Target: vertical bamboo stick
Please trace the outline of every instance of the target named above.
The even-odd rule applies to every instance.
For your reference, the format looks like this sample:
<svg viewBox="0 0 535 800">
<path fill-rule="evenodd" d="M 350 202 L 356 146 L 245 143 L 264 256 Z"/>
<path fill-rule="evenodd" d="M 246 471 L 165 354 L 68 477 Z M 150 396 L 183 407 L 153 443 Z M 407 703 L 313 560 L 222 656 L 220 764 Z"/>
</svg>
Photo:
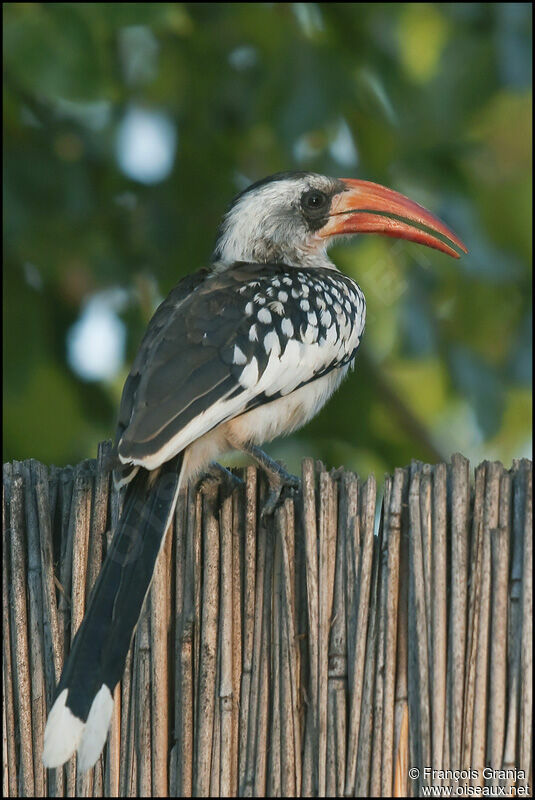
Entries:
<svg viewBox="0 0 535 800">
<path fill-rule="evenodd" d="M 339 599 L 335 598 L 336 605 L 339 609 L 335 629 L 340 655 L 344 660 L 344 667 L 346 675 L 348 743 L 344 749 L 345 773 L 343 777 L 344 787 L 342 794 L 351 791 L 354 784 L 358 746 L 357 735 L 360 714 L 359 701 L 358 682 L 358 678 L 355 674 L 355 662 L 358 616 L 358 580 L 361 557 L 359 483 L 356 475 L 345 473 L 342 477 L 340 487 L 338 545 L 337 564 L 341 574 L 335 592 L 340 583 L 345 595 Z"/>
<path fill-rule="evenodd" d="M 487 464 L 483 463 L 475 469 L 475 479 L 474 506 L 472 525 L 470 568 L 471 577 L 469 590 L 468 611 L 467 644 L 466 651 L 464 716 L 463 721 L 461 765 L 463 769 L 470 769 L 471 762 L 472 743 L 476 669 L 480 619 L 482 573 L 481 569 L 484 528 L 484 504 L 486 473 Z"/>
<path fill-rule="evenodd" d="M 359 579 L 361 555 L 360 496 L 360 483 L 358 477 L 352 473 L 344 473 L 341 480 L 340 489 L 339 518 L 339 536 L 343 538 L 344 544 L 343 553 L 345 569 L 344 583 L 345 591 L 344 606 L 345 610 L 346 650 L 348 682 L 348 687 L 352 686 L 354 665 L 354 659 L 349 655 L 355 653 L 356 631 L 359 591 Z"/>
<path fill-rule="evenodd" d="M 420 477 L 420 519 L 422 539 L 423 572 L 424 580 L 425 602 L 427 617 L 428 662 L 431 666 L 432 634 L 432 598 L 434 589 L 432 579 L 432 558 L 433 536 L 432 518 L 433 504 L 433 466 L 424 463 Z"/>
<path fill-rule="evenodd" d="M 72 499 L 74 480 L 74 469 L 69 466 L 60 470 L 57 475 L 58 487 L 58 498 L 60 545 L 59 552 L 59 580 L 56 579 L 56 587 L 59 591 L 58 613 L 59 629 L 59 642 L 62 665 L 70 648 L 70 618 L 72 574 L 72 552 L 74 533 L 74 525 L 71 516 Z M 66 791 L 72 794 L 74 785 L 75 767 L 74 762 L 70 761 L 63 770 L 65 778 L 68 784 Z"/>
<path fill-rule="evenodd" d="M 409 543 L 409 637 L 412 645 L 411 650 L 415 655 L 415 673 L 409 681 L 409 698 L 413 686 L 413 700 L 412 705 L 417 723 L 412 729 L 413 737 L 418 743 L 418 755 L 415 763 L 429 766 L 431 759 L 431 743 L 429 693 L 429 676 L 427 634 L 427 614 L 424 583 L 424 563 L 422 543 L 422 530 L 420 512 L 420 473 L 416 472 L 412 476 L 409 494 L 409 510 L 410 516 Z M 409 659 L 409 670 L 411 663 Z"/>
<path fill-rule="evenodd" d="M 281 717 L 282 713 L 281 690 L 281 624 L 282 620 L 281 607 L 281 596 L 282 592 L 281 575 L 280 518 L 281 512 L 280 506 L 275 513 L 275 521 L 277 530 L 273 539 L 274 548 L 273 565 L 273 580 L 270 594 L 272 613 L 271 640 L 271 651 L 269 681 L 273 700 L 270 705 L 270 716 L 269 747 L 266 773 L 267 775 L 266 796 L 273 797 L 281 796 Z"/>
<path fill-rule="evenodd" d="M 48 705 L 51 706 L 52 696 L 56 685 L 60 677 L 62 662 L 62 650 L 56 599 L 56 591 L 54 581 L 54 561 L 48 486 L 41 474 L 35 483 L 35 489 L 40 540 L 44 625 L 49 631 L 49 646 L 44 654 L 45 662 L 45 671 L 47 678 L 47 691 Z M 46 663 L 50 665 L 52 671 L 46 672 Z"/>
<path fill-rule="evenodd" d="M 9 784 L 8 761 L 7 729 L 6 691 L 5 680 L 3 677 L 2 713 L 2 739 L 3 761 L 3 773 L 2 778 L 3 796 L 9 796 Z"/>
<path fill-rule="evenodd" d="M 91 507 L 91 512 L 87 564 L 86 587 L 87 598 L 89 598 L 101 567 L 106 526 L 110 479 L 108 464 L 112 444 L 109 440 L 99 444 L 96 464 L 94 465 L 93 496 Z M 107 761 L 110 766 L 106 769 L 109 793 L 118 794 L 118 764 L 114 763 L 117 769 L 111 770 L 114 760 L 109 753 L 114 752 L 116 757 L 118 752 L 117 727 L 118 714 L 114 708 L 115 714 L 111 727 L 112 732 L 108 740 L 108 756 Z M 95 766 L 95 771 L 93 793 L 98 790 L 96 784 L 102 780 L 102 757 Z"/>
<path fill-rule="evenodd" d="M 10 618 L 10 593 L 9 588 L 12 582 L 13 571 L 10 561 L 8 523 L 7 491 L 6 486 L 8 481 L 6 465 L 4 469 L 4 483 L 2 491 L 3 500 L 2 515 L 2 550 L 4 557 L 2 574 L 3 596 L 3 682 L 5 717 L 3 730 L 6 744 L 6 751 L 4 755 L 4 796 L 16 796 L 18 792 L 17 779 L 17 761 L 15 749 L 15 709 L 14 698 L 15 688 L 14 683 L 16 679 L 14 673 L 16 666 L 15 657 L 12 647 L 12 622 Z"/>
<path fill-rule="evenodd" d="M 499 498 L 500 484 L 503 468 L 499 462 L 487 463 L 486 472 L 485 496 L 483 507 L 483 550 L 481 568 L 481 601 L 479 605 L 479 629 L 477 633 L 477 643 L 475 671 L 475 690 L 474 711 L 472 723 L 472 757 L 470 765 L 476 770 L 478 776 L 473 782 L 478 785 L 483 785 L 483 768 L 485 764 L 486 745 L 486 718 L 488 711 L 487 683 L 488 677 L 488 657 L 489 627 L 491 623 L 490 595 L 491 587 L 491 557 L 490 553 L 491 530 L 499 524 Z M 454 566 L 452 561 L 452 571 Z"/>
<path fill-rule="evenodd" d="M 202 712 L 199 705 L 199 685 L 201 654 L 202 616 L 202 578 L 203 574 L 202 561 L 202 550 L 204 538 L 204 502 L 203 494 L 200 490 L 195 491 L 188 491 L 188 501 L 192 506 L 191 516 L 194 522 L 193 535 L 192 569 L 193 583 L 193 599 L 194 603 L 193 618 L 193 671 L 195 688 L 194 703 L 195 737 L 198 733 L 198 722 Z"/>
<path fill-rule="evenodd" d="M 380 554 L 379 537 L 374 537 L 373 542 L 372 567 L 368 629 L 367 634 L 364 680 L 361 711 L 361 723 L 359 727 L 359 737 L 356 776 L 353 793 L 357 797 L 367 796 L 369 792 L 373 738 L 373 728 L 375 712 L 374 701 L 374 692 L 376 676 L 376 635 L 379 610 L 379 586 L 378 581 Z"/>
<path fill-rule="evenodd" d="M 231 791 L 234 756 L 232 742 L 233 712 L 234 699 L 233 688 L 233 649 L 234 645 L 233 616 L 233 552 L 232 529 L 232 497 L 228 496 L 223 502 L 220 512 L 221 548 L 221 585 L 220 608 L 220 645 L 221 659 L 219 691 L 221 734 L 220 783 L 219 791 L 221 797 L 231 797 Z"/>
<path fill-rule="evenodd" d="M 152 764 L 151 719 L 151 676 L 150 653 L 150 603 L 146 597 L 140 620 L 136 630 L 133 660 L 135 675 L 134 685 L 135 691 L 133 702 L 135 726 L 133 730 L 133 737 L 137 768 L 137 785 L 136 792 L 142 797 L 149 797 L 152 793 Z"/>
<path fill-rule="evenodd" d="M 87 562 L 87 594 L 89 595 L 101 568 L 103 549 L 103 539 L 106 530 L 107 510 L 109 495 L 110 477 L 107 467 L 112 442 L 102 442 L 99 446 L 96 467 L 94 477 L 93 498 L 91 506 L 90 534 L 89 539 L 90 543 Z"/>
<path fill-rule="evenodd" d="M 60 632 L 56 601 L 56 593 L 54 581 L 54 568 L 53 545 L 51 525 L 51 510 L 49 504 L 49 487 L 45 477 L 45 468 L 35 463 L 35 496 L 37 508 L 41 562 L 43 617 L 43 629 L 44 647 L 43 651 L 46 685 L 46 708 L 50 710 L 56 685 L 60 677 L 62 661 L 62 637 Z M 52 796 L 63 796 L 63 769 L 58 769 L 48 773 L 48 793 Z"/>
<path fill-rule="evenodd" d="M 507 725 L 503 761 L 504 769 L 514 769 L 516 762 L 520 693 L 520 661 L 522 634 L 521 594 L 522 590 L 522 573 L 525 503 L 526 461 L 513 461 L 513 468 L 510 474 L 512 481 L 512 505 L 510 517 L 511 525 L 511 563 L 509 609 L 510 629 L 508 663 L 509 684 Z M 500 521 L 503 522 L 503 515 L 500 509 Z M 510 787 L 513 783 L 508 781 L 506 786 Z"/>
<path fill-rule="evenodd" d="M 48 501 L 50 512 L 50 523 L 53 530 L 53 544 L 55 549 L 54 553 L 59 553 L 60 539 L 60 535 L 59 526 L 56 524 L 59 513 L 59 479 L 60 469 L 53 465 L 48 467 L 41 465 L 44 471 L 44 475 L 48 477 L 49 497 Z"/>
<path fill-rule="evenodd" d="M 91 513 L 92 493 L 92 464 L 90 460 L 86 460 L 75 467 L 70 520 L 69 524 L 72 528 L 72 572 L 70 620 L 70 650 L 75 635 L 82 621 L 87 601 L 86 584 Z M 71 762 L 67 772 L 67 793 L 74 792 L 84 795 L 91 790 L 92 774 L 78 775 L 75 771 L 73 762 Z"/>
<path fill-rule="evenodd" d="M 217 499 L 217 487 L 209 486 L 203 493 L 203 575 L 202 598 L 202 623 L 199 668 L 198 702 L 196 754 L 194 784 L 194 793 L 198 796 L 208 796 L 210 787 L 211 761 L 215 703 L 216 662 L 217 648 L 217 628 L 219 597 L 219 537 L 218 522 L 215 515 Z"/>
<path fill-rule="evenodd" d="M 516 704 L 514 700 L 517 686 L 515 676 L 515 658 L 518 651 L 517 644 L 518 638 L 516 628 L 518 617 L 513 618 L 512 614 L 513 608 L 510 592 L 512 587 L 514 539 L 512 528 L 514 502 L 513 501 L 513 475 L 511 471 L 503 471 L 500 488 L 499 527 L 504 531 L 507 543 L 509 570 L 506 576 L 506 607 L 504 611 L 507 619 L 507 637 L 505 657 L 505 666 L 507 678 L 507 686 L 508 698 L 504 698 L 504 737 L 503 752 L 501 762 L 505 764 L 508 757 L 507 749 L 511 742 L 510 730 L 511 706 L 514 710 Z M 518 603 L 514 603 L 516 613 L 518 610 Z M 509 781 L 506 785 L 511 786 L 513 782 Z"/>
<path fill-rule="evenodd" d="M 179 653 L 180 659 L 180 681 L 179 702 L 180 724 L 177 751 L 177 780 L 179 796 L 191 796 L 193 784 L 194 747 L 193 726 L 193 699 L 194 691 L 193 668 L 193 621 L 186 619 L 182 628 Z"/>
<path fill-rule="evenodd" d="M 406 797 L 415 795 L 412 791 L 409 796 L 409 788 L 407 780 L 409 773 L 409 747 L 408 743 L 409 731 L 409 717 L 408 704 L 406 701 L 402 707 L 402 712 L 399 731 L 399 742 L 397 750 L 397 756 L 394 763 L 394 774 L 393 797 Z"/>
<path fill-rule="evenodd" d="M 336 544 L 335 533 L 332 524 L 334 503 L 332 482 L 330 475 L 323 470 L 320 474 L 319 490 L 320 494 L 319 534 L 319 650 L 318 683 L 318 793 L 321 797 L 326 795 L 327 720 L 328 682 L 328 647 L 333 597 L 334 569 L 334 556 Z"/>
<path fill-rule="evenodd" d="M 134 785 L 133 777 L 134 761 L 135 761 L 133 736 L 134 716 L 133 708 L 135 695 L 134 686 L 135 673 L 133 662 L 134 642 L 132 642 L 128 652 L 121 681 L 116 689 L 115 696 L 120 695 L 120 701 L 114 708 L 112 718 L 112 725 L 113 735 L 110 745 L 116 757 L 118 747 L 119 792 L 120 796 L 127 796 Z M 109 550 L 117 522 L 120 503 L 118 492 L 114 491 L 111 497 L 111 520 L 112 528 L 106 532 L 106 543 Z M 118 745 L 114 740 L 119 731 L 120 736 Z M 112 769 L 110 765 L 110 783 L 111 781 Z"/>
<path fill-rule="evenodd" d="M 491 618 L 492 636 L 490 642 L 489 707 L 488 720 L 488 732 L 487 763 L 494 769 L 500 769 L 502 765 L 506 716 L 507 645 L 507 627 L 509 562 L 509 548 L 508 531 L 504 528 L 496 528 L 490 530 L 491 540 Z"/>
<path fill-rule="evenodd" d="M 67 467 L 59 472 L 58 483 L 58 490 L 60 510 L 60 525 L 61 537 L 60 560 L 59 595 L 58 614 L 60 622 L 60 630 L 62 638 L 62 654 L 64 659 L 70 648 L 70 638 L 68 634 L 70 615 L 70 598 L 72 575 L 72 550 L 74 534 L 74 527 L 71 515 L 72 496 L 74 485 L 74 473 L 72 467 Z"/>
<path fill-rule="evenodd" d="M 523 579 L 522 594 L 522 633 L 521 656 L 521 688 L 519 746 L 519 766 L 526 778 L 518 782 L 525 786 L 532 778 L 532 749 L 531 745 L 532 727 L 532 630 L 533 624 L 532 569 L 533 550 L 532 543 L 532 469 L 528 469 L 526 477 L 526 508 L 524 518 Z"/>
<path fill-rule="evenodd" d="M 346 552 L 346 533 L 348 504 L 347 491 L 347 482 L 342 474 L 338 487 L 339 495 L 337 522 L 337 534 L 332 621 L 329 651 L 329 661 L 330 703 L 332 707 L 332 732 L 331 737 L 333 753 L 333 764 L 334 780 L 332 788 L 329 792 L 332 796 L 343 796 L 344 792 L 346 767 L 346 751 L 347 733 L 346 729 L 348 672 L 347 653 L 346 567 L 347 563 Z"/>
<path fill-rule="evenodd" d="M 303 781 L 302 792 L 303 796 L 311 796 L 317 789 L 317 763 L 312 754 L 317 751 L 318 721 L 318 681 L 319 657 L 318 644 L 319 622 L 319 586 L 316 517 L 315 484 L 314 465 L 312 459 L 304 459 L 302 466 L 303 506 L 303 519 L 305 547 L 307 600 L 307 607 L 309 662 L 309 685 L 307 689 L 307 699 L 308 705 L 306 721 Z"/>
<path fill-rule="evenodd" d="M 232 657 L 232 691 L 233 695 L 232 708 L 231 754 L 231 796 L 237 796 L 239 775 L 239 724 L 240 702 L 240 688 L 243 657 L 241 599 L 243 595 L 243 582 L 242 577 L 244 530 L 245 522 L 243 512 L 245 493 L 243 485 L 239 490 L 233 492 L 232 499 L 232 610 L 233 632 Z"/>
<path fill-rule="evenodd" d="M 528 460 L 513 461 L 513 495 L 511 551 L 512 555 L 511 572 L 511 607 L 510 612 L 512 629 L 521 633 L 521 617 L 522 613 L 521 606 L 522 582 L 523 553 L 524 543 L 524 524 L 526 509 L 526 494 L 527 476 L 530 469 Z"/>
<path fill-rule="evenodd" d="M 374 697 L 373 743 L 371 764 L 370 787 L 370 796 L 381 796 L 382 762 L 383 730 L 385 660 L 386 618 L 388 572 L 387 566 L 388 558 L 388 537 L 386 529 L 386 515 L 389 508 L 392 491 L 392 480 L 391 476 L 385 476 L 385 480 L 379 540 L 378 561 L 379 567 L 378 586 L 378 618 L 375 660 L 376 666 L 376 673 Z"/>
<path fill-rule="evenodd" d="M 169 784 L 168 793 L 170 797 L 177 796 L 180 790 L 179 781 L 178 755 L 180 738 L 180 725 L 176 723 L 180 717 L 180 647 L 179 643 L 182 624 L 183 603 L 184 537 L 184 530 L 182 526 L 180 540 L 177 542 L 177 527 L 183 520 L 182 515 L 183 509 L 184 493 L 182 490 L 177 497 L 177 501 L 171 525 L 171 560 L 169 577 L 170 581 L 169 634 L 169 687 L 170 737 L 168 767 L 168 780 Z"/>
<path fill-rule="evenodd" d="M 281 546 L 283 581 L 283 614 L 284 620 L 282 646 L 282 656 L 284 663 L 281 699 L 282 711 L 282 735 L 281 744 L 282 754 L 281 787 L 284 796 L 296 796 L 301 784 L 301 741 L 299 717 L 298 651 L 296 623 L 295 573 L 294 569 L 295 557 L 295 522 L 293 501 L 288 499 L 285 503 L 281 534 Z"/>
<path fill-rule="evenodd" d="M 91 515 L 92 479 L 88 462 L 83 462 L 75 470 L 71 511 L 73 532 L 72 569 L 71 611 L 71 643 L 82 621 L 86 602 L 86 582 L 89 536 Z"/>
<path fill-rule="evenodd" d="M 255 633 L 256 556 L 256 515 L 257 473 L 253 467 L 247 467 L 246 472 L 245 503 L 245 525 L 243 591 L 243 658 L 242 679 L 240 691 L 239 728 L 239 795 L 244 797 L 246 790 L 246 775 L 248 742 L 251 738 L 249 721 L 253 656 Z M 252 753 L 252 743 L 249 746 Z"/>
<path fill-rule="evenodd" d="M 476 688 L 474 702 L 471 766 L 476 772 L 476 776 L 472 782 L 475 785 L 483 785 L 483 770 L 485 763 L 487 695 L 488 661 L 488 650 L 490 615 L 490 591 L 491 581 L 490 572 L 491 568 L 490 539 L 489 532 L 485 531 L 483 537 L 481 571 L 482 569 L 480 600 L 478 637 L 475 680 Z"/>
<path fill-rule="evenodd" d="M 394 695 L 396 671 L 395 664 L 397 637 L 398 604 L 399 590 L 399 568 L 402 501 L 404 486 L 407 477 L 403 469 L 395 469 L 388 517 L 387 538 L 388 554 L 387 571 L 388 569 L 386 608 L 385 653 L 384 699 L 383 712 L 382 770 L 381 785 L 383 796 L 389 796 L 392 792 L 393 769 L 394 719 Z"/>
<path fill-rule="evenodd" d="M 261 627 L 258 692 L 256 702 L 256 721 L 254 777 L 253 789 L 254 795 L 262 797 L 266 795 L 267 773 L 267 762 L 269 742 L 268 733 L 269 727 L 269 711 L 273 698 L 269 685 L 270 655 L 270 644 L 272 624 L 272 610 L 271 606 L 272 598 L 274 541 L 271 527 L 264 521 L 260 527 L 265 527 L 265 559 L 264 580 L 262 588 L 263 598 L 262 604 Z M 263 502 L 266 495 L 260 494 Z"/>
<path fill-rule="evenodd" d="M 122 711 L 121 728 L 123 735 L 124 747 L 121 745 L 121 765 L 125 764 L 120 776 L 121 796 L 135 796 L 137 789 L 137 767 L 135 733 L 137 723 L 136 710 L 136 700 L 138 693 L 139 675 L 135 666 L 136 656 L 136 636 L 130 648 L 127 659 L 129 698 L 126 697 L 124 675 L 123 676 L 122 699 Z"/>
<path fill-rule="evenodd" d="M 24 490 L 22 476 L 15 474 L 10 482 L 10 521 L 11 593 L 10 603 L 12 612 L 11 627 L 15 670 L 14 681 L 18 710 L 18 733 L 20 744 L 20 761 L 18 793 L 23 796 L 35 796 L 33 760 L 30 665 L 28 634 L 28 616 L 26 600 L 26 564 L 24 534 L 24 511 L 23 500 Z"/>
<path fill-rule="evenodd" d="M 451 470 L 452 478 L 451 587 L 450 638 L 451 646 L 451 688 L 450 753 L 450 760 L 453 768 L 458 768 L 461 762 L 461 747 L 464 693 L 464 681 L 466 638 L 467 588 L 470 496 L 469 461 L 459 454 L 453 454 Z"/>
<path fill-rule="evenodd" d="M 252 796 L 254 788 L 259 706 L 262 639 L 262 626 L 266 564 L 267 532 L 265 526 L 260 525 L 257 530 L 256 546 L 257 552 L 254 605 L 251 606 L 254 616 L 252 628 L 253 632 L 252 653 L 252 669 L 250 685 L 247 736 L 246 763 L 243 791 L 243 796 Z M 247 493 L 250 489 L 248 484 Z"/>
<path fill-rule="evenodd" d="M 194 543 L 196 524 L 195 516 L 196 504 L 191 497 L 192 492 L 186 491 L 179 494 L 175 518 L 176 586 L 176 605 L 177 701 L 175 711 L 175 734 L 177 739 L 176 756 L 176 776 L 178 795 L 191 796 L 193 789 L 194 740 L 194 641 L 195 606 L 194 589 L 195 584 L 194 565 Z"/>
<path fill-rule="evenodd" d="M 40 756 L 41 742 L 39 733 L 43 730 L 46 717 L 46 696 L 43 654 L 44 648 L 43 631 L 42 600 L 43 592 L 41 578 L 41 562 L 36 503 L 33 482 L 33 460 L 17 465 L 24 479 L 24 493 L 27 560 L 28 627 L 30 651 L 30 674 L 34 772 L 35 790 L 37 795 L 45 795 L 46 778 L 45 771 Z"/>
<path fill-rule="evenodd" d="M 355 647 L 354 653 L 349 656 L 353 664 L 351 675 L 351 684 L 349 688 L 351 700 L 349 726 L 349 743 L 345 790 L 346 794 L 353 789 L 355 782 L 361 712 L 366 640 L 368 619 L 375 516 L 376 486 L 374 477 L 370 476 L 362 489 L 361 496 L 362 500 L 361 507 L 361 551 L 359 567 L 358 588 L 358 604 L 356 624 L 356 633 L 354 637 Z"/>
<path fill-rule="evenodd" d="M 218 636 L 216 655 L 216 667 L 214 689 L 214 705 L 212 735 L 211 750 L 210 780 L 209 797 L 217 797 L 221 796 L 220 784 L 221 762 L 221 731 L 220 704 L 218 696 L 218 687 L 220 686 L 221 670 L 220 627 L 217 632 Z"/>
<path fill-rule="evenodd" d="M 121 686 L 120 683 L 115 687 L 114 694 L 114 705 L 108 739 L 106 755 L 106 762 L 103 780 L 103 796 L 110 797 L 118 797 L 120 785 L 120 752 L 121 732 L 120 728 L 121 710 Z"/>
<path fill-rule="evenodd" d="M 104 793 L 103 790 L 103 783 L 104 779 L 103 770 L 103 756 L 101 756 L 95 765 L 92 792 L 90 796 L 95 797 L 102 797 Z"/>
<path fill-rule="evenodd" d="M 296 706 L 295 701 L 295 688 L 292 684 L 296 666 L 294 657 L 295 637 L 294 631 L 295 623 L 295 616 L 291 570 L 288 554 L 288 548 L 293 553 L 293 501 L 288 499 L 278 513 L 278 533 L 281 549 L 281 633 L 280 656 L 281 671 L 280 688 L 281 744 L 280 756 L 281 760 L 281 796 L 296 796 L 296 743 L 294 726 Z"/>
<path fill-rule="evenodd" d="M 78 497 L 80 504 L 74 515 L 74 521 L 75 531 L 73 541 L 73 580 L 71 596 L 74 605 L 74 594 L 76 596 L 78 614 L 76 631 L 73 632 L 71 615 L 71 645 L 75 634 L 84 616 L 89 596 L 89 587 L 88 578 L 93 571 L 90 567 L 92 544 L 91 520 L 94 495 L 94 480 L 96 464 L 95 459 L 88 459 L 78 465 L 79 475 L 79 487 L 80 493 Z M 76 791 L 79 796 L 90 797 L 93 792 L 96 767 L 84 774 L 76 772 Z M 76 537 L 76 531 L 79 527 L 81 536 Z M 100 559 L 101 551 L 99 546 L 98 558 Z"/>
<path fill-rule="evenodd" d="M 395 796 L 408 796 L 412 794 L 413 784 L 409 785 L 408 773 L 405 765 L 420 763 L 414 754 L 415 749 L 413 741 L 414 737 L 409 735 L 409 706 L 408 702 L 410 685 L 408 680 L 414 674 L 414 669 L 409 673 L 409 635 L 412 631 L 413 620 L 409 623 L 410 574 L 409 567 L 409 543 L 405 535 L 400 542 L 399 590 L 398 609 L 398 622 L 396 656 L 396 669 L 394 711 L 394 751 L 393 755 L 394 771 L 393 792 Z M 411 660 L 415 649 L 414 643 L 411 647 Z M 414 616 L 414 609 L 410 611 Z"/>
<path fill-rule="evenodd" d="M 336 745 L 337 707 L 340 703 L 339 697 L 344 691 L 343 681 L 338 676 L 336 665 L 332 664 L 332 643 L 333 625 L 336 625 L 336 608 L 334 604 L 337 544 L 338 493 L 337 472 L 333 469 L 329 474 L 329 512 L 326 520 L 328 528 L 327 555 L 328 605 L 326 611 L 328 611 L 326 637 L 326 658 L 324 662 L 326 667 L 326 771 L 325 781 L 327 794 L 333 797 L 336 793 L 336 776 L 337 758 Z"/>
<path fill-rule="evenodd" d="M 126 788 L 132 779 L 132 761 L 134 757 L 132 752 L 130 760 L 126 758 L 126 752 L 129 745 L 128 733 L 131 709 L 133 672 L 133 655 L 134 645 L 132 641 L 125 662 L 125 668 L 120 681 L 117 685 L 114 694 L 114 704 L 111 723 L 111 734 L 108 746 L 109 759 L 114 759 L 114 764 L 109 766 L 106 779 L 110 785 L 110 794 L 112 785 L 116 786 L 118 780 L 119 796 L 128 794 Z M 109 475 L 108 505 L 108 521 L 103 538 L 104 559 L 109 550 L 121 515 L 125 490 L 116 488 L 112 475 Z"/>
<path fill-rule="evenodd" d="M 152 584 L 149 595 L 150 633 L 151 715 L 151 739 L 152 743 L 151 776 L 152 789 L 154 796 L 165 797 L 169 794 L 168 779 L 168 755 L 169 704 L 168 685 L 169 680 L 168 649 L 168 640 L 170 593 L 170 562 L 172 539 L 168 531 L 156 562 Z"/>
</svg>

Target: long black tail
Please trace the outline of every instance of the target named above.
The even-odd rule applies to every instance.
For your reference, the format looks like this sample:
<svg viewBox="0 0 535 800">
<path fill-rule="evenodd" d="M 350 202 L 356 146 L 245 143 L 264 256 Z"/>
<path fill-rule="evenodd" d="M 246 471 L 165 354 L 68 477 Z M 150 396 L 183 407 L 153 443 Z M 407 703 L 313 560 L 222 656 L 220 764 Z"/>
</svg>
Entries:
<svg viewBox="0 0 535 800">
<path fill-rule="evenodd" d="M 105 743 L 113 709 L 112 693 L 123 673 L 127 654 L 153 574 L 155 563 L 174 509 L 179 488 L 182 459 L 181 454 L 162 466 L 156 476 L 141 468 L 127 487 L 123 511 L 108 553 L 91 595 L 85 615 L 75 637 L 57 689 L 54 703 L 48 717 L 44 738 L 43 763 L 48 767 L 60 766 L 78 749 L 78 768 L 83 771 L 95 763 Z"/>
</svg>

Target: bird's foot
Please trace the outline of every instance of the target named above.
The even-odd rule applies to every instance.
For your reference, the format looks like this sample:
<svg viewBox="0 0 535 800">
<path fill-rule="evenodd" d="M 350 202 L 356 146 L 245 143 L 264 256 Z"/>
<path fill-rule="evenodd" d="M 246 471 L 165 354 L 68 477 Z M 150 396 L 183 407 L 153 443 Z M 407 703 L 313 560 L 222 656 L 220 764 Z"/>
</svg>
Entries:
<svg viewBox="0 0 535 800">
<path fill-rule="evenodd" d="M 217 462 L 213 462 L 208 468 L 206 472 L 200 479 L 197 485 L 197 489 L 201 491 L 209 486 L 217 483 L 220 488 L 221 501 L 224 502 L 235 490 L 244 486 L 244 481 L 235 475 L 229 470 Z"/>
<path fill-rule="evenodd" d="M 287 498 L 294 497 L 300 486 L 300 482 L 297 476 L 290 474 L 278 464 L 277 479 L 273 480 L 272 474 L 267 471 L 265 467 L 264 468 L 267 474 L 270 487 L 269 493 L 261 511 L 261 520 L 273 514 L 279 506 L 283 504 Z"/>
<path fill-rule="evenodd" d="M 280 464 L 274 460 L 260 448 L 254 445 L 250 444 L 245 446 L 245 451 L 249 453 L 260 466 L 265 473 L 268 479 L 270 490 L 266 501 L 262 509 L 261 514 L 262 519 L 274 513 L 277 507 L 285 501 L 287 497 L 293 497 L 300 486 L 300 480 L 296 476 L 291 474 Z"/>
</svg>

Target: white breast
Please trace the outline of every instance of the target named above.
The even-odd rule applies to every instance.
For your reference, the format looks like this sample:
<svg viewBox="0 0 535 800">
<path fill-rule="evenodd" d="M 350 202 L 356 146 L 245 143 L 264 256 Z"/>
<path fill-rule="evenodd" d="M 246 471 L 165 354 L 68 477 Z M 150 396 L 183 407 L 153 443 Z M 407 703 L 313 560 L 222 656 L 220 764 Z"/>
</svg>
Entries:
<svg viewBox="0 0 535 800">
<path fill-rule="evenodd" d="M 286 435 L 306 424 L 324 405 L 346 375 L 350 365 L 345 365 L 298 389 L 287 395 L 274 400 L 219 425 L 189 445 L 185 451 L 181 479 L 181 485 L 202 472 L 209 463 L 216 460 L 226 451 L 243 449 L 244 444 L 255 444 L 260 445 L 281 435 Z"/>
<path fill-rule="evenodd" d="M 341 368 L 336 369 L 285 396 L 281 397 L 243 414 L 221 426 L 226 437 L 234 448 L 239 448 L 244 443 L 262 444 L 281 435 L 285 435 L 301 427 L 316 415 L 336 389 L 347 373 L 349 364 Z"/>
</svg>

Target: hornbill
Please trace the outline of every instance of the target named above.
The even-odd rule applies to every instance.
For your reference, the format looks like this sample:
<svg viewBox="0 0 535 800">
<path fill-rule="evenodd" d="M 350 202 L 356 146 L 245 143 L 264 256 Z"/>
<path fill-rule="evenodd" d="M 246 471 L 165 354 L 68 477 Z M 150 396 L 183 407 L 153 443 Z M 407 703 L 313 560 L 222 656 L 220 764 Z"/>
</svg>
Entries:
<svg viewBox="0 0 535 800">
<path fill-rule="evenodd" d="M 234 199 L 220 226 L 210 267 L 182 279 L 153 315 L 123 389 L 115 445 L 115 483 L 126 487 L 122 514 L 61 676 L 45 730 L 43 761 L 48 768 L 61 765 L 77 750 L 80 771 L 93 766 L 105 743 L 113 709 L 112 693 L 122 675 L 128 651 L 176 503 L 178 491 L 226 451 L 237 449 L 250 453 L 267 471 L 274 499 L 288 475 L 259 449 L 258 445 L 301 427 L 319 411 L 353 365 L 365 324 L 365 298 L 357 283 L 337 270 L 327 255 L 327 247 L 340 235 L 374 232 L 421 243 L 458 258 L 457 249 L 467 252 L 460 239 L 427 210 L 397 192 L 365 180 L 335 179 L 309 172 L 285 172 L 254 183 Z"/>
</svg>

